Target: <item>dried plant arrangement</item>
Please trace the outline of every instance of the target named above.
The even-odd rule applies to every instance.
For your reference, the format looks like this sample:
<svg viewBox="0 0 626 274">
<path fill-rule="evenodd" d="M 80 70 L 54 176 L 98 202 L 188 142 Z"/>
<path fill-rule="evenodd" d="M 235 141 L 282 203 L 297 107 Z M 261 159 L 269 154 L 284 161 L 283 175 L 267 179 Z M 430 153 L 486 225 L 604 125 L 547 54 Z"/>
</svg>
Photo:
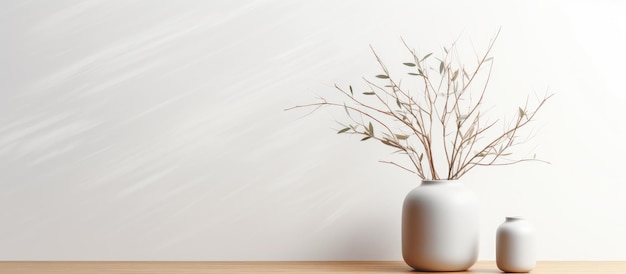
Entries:
<svg viewBox="0 0 626 274">
<path fill-rule="evenodd" d="M 416 174 L 422 179 L 458 179 L 477 166 L 508 165 L 526 161 L 541 161 L 534 156 L 513 158 L 513 148 L 527 141 L 531 134 L 521 135 L 520 129 L 527 127 L 552 94 L 538 98 L 534 107 L 530 106 L 528 100 L 520 107 L 515 110 L 514 118 L 507 122 L 499 119 L 489 121 L 484 105 L 493 66 L 492 48 L 498 36 L 499 32 L 491 39 L 484 54 L 477 55 L 476 65 L 469 67 L 462 63 L 458 56 L 455 41 L 451 46 L 443 48 L 442 56 L 438 58 L 431 53 L 420 55 L 403 40 L 402 42 L 412 58 L 401 65 L 408 70 L 406 75 L 411 79 L 405 82 L 417 83 L 417 87 L 412 89 L 405 86 L 398 76 L 392 74 L 380 57 L 372 48 L 373 53 L 382 72 L 375 76 L 375 80 L 363 79 L 369 88 L 364 92 L 356 92 L 352 86 L 342 87 L 335 85 L 336 90 L 343 95 L 345 101 L 330 101 L 322 97 L 318 102 L 296 106 L 286 109 L 313 107 L 314 111 L 326 106 L 345 109 L 349 123 L 340 123 L 342 127 L 337 134 L 361 135 L 360 141 L 374 140 L 393 149 L 395 153 L 406 155 L 407 162 L 385 161 L 381 162 L 393 165 Z"/>
</svg>

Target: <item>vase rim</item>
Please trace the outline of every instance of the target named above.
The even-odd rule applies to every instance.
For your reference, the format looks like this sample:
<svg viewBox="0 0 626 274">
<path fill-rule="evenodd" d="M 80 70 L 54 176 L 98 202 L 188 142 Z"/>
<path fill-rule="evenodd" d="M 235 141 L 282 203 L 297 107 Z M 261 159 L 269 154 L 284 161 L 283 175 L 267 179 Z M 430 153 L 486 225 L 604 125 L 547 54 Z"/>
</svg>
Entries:
<svg viewBox="0 0 626 274">
<path fill-rule="evenodd" d="M 422 184 L 423 183 L 427 184 L 438 183 L 454 182 L 459 181 L 456 179 L 430 179 L 426 180 L 422 180 Z"/>
<path fill-rule="evenodd" d="M 522 216 L 508 216 L 504 219 L 507 221 L 510 221 L 525 220 L 526 218 Z"/>
</svg>

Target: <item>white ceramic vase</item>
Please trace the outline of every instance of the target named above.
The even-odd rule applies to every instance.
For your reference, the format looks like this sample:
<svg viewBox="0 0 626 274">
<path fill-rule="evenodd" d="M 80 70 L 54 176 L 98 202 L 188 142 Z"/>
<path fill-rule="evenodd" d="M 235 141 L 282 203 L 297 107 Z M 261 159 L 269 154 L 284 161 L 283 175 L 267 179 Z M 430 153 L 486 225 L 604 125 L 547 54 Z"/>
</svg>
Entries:
<svg viewBox="0 0 626 274">
<path fill-rule="evenodd" d="M 455 180 L 424 180 L 421 185 L 409 192 L 404 201 L 402 213 L 402 252 L 404 261 L 414 269 L 425 271 L 462 271 L 471 267 L 476 261 L 478 256 L 479 236 L 478 200 L 475 194 L 463 184 Z"/>
<path fill-rule="evenodd" d="M 499 269 L 505 272 L 529 272 L 535 267 L 536 261 L 534 235 L 534 230 L 531 224 L 523 218 L 519 217 L 506 217 L 505 222 L 498 227 L 496 238 L 496 262 Z"/>
</svg>

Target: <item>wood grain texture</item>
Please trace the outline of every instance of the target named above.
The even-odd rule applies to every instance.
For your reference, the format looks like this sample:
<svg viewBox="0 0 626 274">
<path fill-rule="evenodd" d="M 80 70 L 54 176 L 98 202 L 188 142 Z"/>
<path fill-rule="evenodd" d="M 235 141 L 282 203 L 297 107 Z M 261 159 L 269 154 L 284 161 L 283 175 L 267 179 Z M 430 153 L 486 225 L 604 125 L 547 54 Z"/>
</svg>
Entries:
<svg viewBox="0 0 626 274">
<path fill-rule="evenodd" d="M 145 274 L 149 273 L 156 274 L 182 274 L 219 273 L 223 274 L 240 273 L 305 273 L 309 274 L 322 273 L 339 273 L 343 274 L 372 273 L 384 274 L 393 273 L 423 273 L 414 271 L 402 262 L 375 261 L 371 262 L 360 261 L 352 262 L 238 262 L 234 261 L 222 262 L 170 262 L 166 261 L 136 262 L 105 262 L 86 262 L 8 261 L 2 261 L 0 265 L 0 273 L 23 274 L 49 274 L 53 273 L 76 274 Z M 626 261 L 544 261 L 538 263 L 536 268 L 530 273 L 537 274 L 547 274 L 610 273 L 626 273 Z M 471 273 L 476 274 L 501 273 L 493 261 L 478 262 L 467 272 L 438 272 L 441 273 Z"/>
</svg>

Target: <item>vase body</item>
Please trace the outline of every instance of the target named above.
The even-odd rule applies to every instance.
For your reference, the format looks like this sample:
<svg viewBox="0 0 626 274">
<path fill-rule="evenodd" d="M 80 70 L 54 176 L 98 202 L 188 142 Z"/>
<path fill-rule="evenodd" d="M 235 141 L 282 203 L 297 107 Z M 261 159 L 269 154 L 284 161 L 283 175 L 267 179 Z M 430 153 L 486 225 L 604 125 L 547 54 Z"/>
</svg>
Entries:
<svg viewBox="0 0 626 274">
<path fill-rule="evenodd" d="M 404 261 L 414 269 L 425 271 L 462 271 L 467 269 L 475 263 L 478 257 L 479 235 L 478 200 L 475 194 L 463 184 L 455 180 L 424 180 L 422 184 L 408 193 L 404 200 L 402 214 L 402 252 Z"/>
<path fill-rule="evenodd" d="M 496 262 L 499 269 L 506 272 L 530 272 L 535 266 L 536 262 L 534 236 L 534 230 L 530 222 L 520 217 L 507 217 L 504 223 L 499 226 L 497 230 L 496 241 Z"/>
</svg>

